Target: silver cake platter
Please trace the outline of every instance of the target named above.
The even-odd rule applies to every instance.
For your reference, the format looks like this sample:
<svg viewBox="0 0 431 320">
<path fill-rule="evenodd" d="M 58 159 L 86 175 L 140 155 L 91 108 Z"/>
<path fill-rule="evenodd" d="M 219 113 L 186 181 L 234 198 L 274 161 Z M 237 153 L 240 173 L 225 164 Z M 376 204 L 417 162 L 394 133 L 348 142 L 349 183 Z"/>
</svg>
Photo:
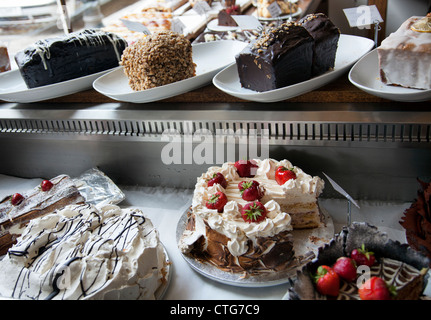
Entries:
<svg viewBox="0 0 431 320">
<path fill-rule="evenodd" d="M 293 246 L 295 254 L 295 258 L 291 265 L 285 270 L 281 272 L 270 271 L 255 275 L 244 273 L 237 273 L 224 271 L 209 263 L 200 261 L 195 258 L 181 252 L 182 256 L 192 269 L 205 277 L 220 283 L 240 287 L 268 287 L 288 283 L 291 278 L 296 276 L 298 268 L 302 267 L 316 256 L 319 248 L 330 242 L 334 235 L 334 226 L 333 221 L 326 209 L 319 205 L 321 216 L 321 223 L 320 227 L 311 229 L 293 230 Z M 187 217 L 190 209 L 188 206 L 187 209 L 182 215 L 178 222 L 176 232 L 176 240 L 178 244 L 185 230 L 187 223 Z"/>
</svg>

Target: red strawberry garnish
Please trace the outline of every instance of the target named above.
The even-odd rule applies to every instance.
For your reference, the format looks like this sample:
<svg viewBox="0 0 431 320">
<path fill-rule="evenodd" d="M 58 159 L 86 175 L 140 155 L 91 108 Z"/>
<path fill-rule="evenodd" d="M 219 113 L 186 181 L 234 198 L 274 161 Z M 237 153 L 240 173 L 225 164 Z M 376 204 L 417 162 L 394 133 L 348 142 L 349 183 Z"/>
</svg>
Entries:
<svg viewBox="0 0 431 320">
<path fill-rule="evenodd" d="M 223 174 L 218 172 L 219 173 L 215 173 L 212 178 L 208 181 L 207 186 L 209 187 L 214 185 L 215 184 L 219 184 L 224 188 L 228 187 L 227 186 L 227 182 Z"/>
<path fill-rule="evenodd" d="M 221 192 L 216 192 L 216 193 L 212 195 L 210 199 L 206 202 L 206 207 L 209 209 L 215 209 L 220 213 L 222 212 L 224 207 L 227 202 L 227 198 L 225 194 Z"/>
<path fill-rule="evenodd" d="M 253 180 L 251 181 L 243 181 L 238 184 L 238 187 L 240 191 L 241 195 L 244 200 L 249 201 L 259 200 L 263 197 L 264 193 L 260 186 L 260 185 L 257 181 Z"/>
<path fill-rule="evenodd" d="M 256 201 L 251 203 L 247 203 L 241 210 L 241 214 L 244 221 L 249 223 L 254 222 L 258 223 L 265 219 L 266 215 L 267 215 L 267 211 L 263 204 L 260 201 Z"/>
<path fill-rule="evenodd" d="M 16 193 L 11 196 L 11 204 L 15 206 L 20 204 L 23 200 L 24 198 L 20 193 Z"/>
<path fill-rule="evenodd" d="M 350 282 L 354 281 L 356 278 L 357 271 L 355 270 L 357 269 L 355 261 L 353 259 L 346 257 L 339 257 L 333 266 L 333 270 L 342 278 L 347 281 Z"/>
<path fill-rule="evenodd" d="M 280 185 L 282 185 L 287 181 L 292 179 L 296 179 L 296 175 L 294 171 L 293 172 L 293 168 L 289 169 L 283 166 L 278 166 L 275 172 L 275 178 L 276 182 Z"/>
<path fill-rule="evenodd" d="M 359 296 L 361 300 L 391 300 L 392 295 L 396 294 L 395 289 L 392 287 L 390 288 L 383 279 L 376 276 L 373 276 L 362 284 L 362 285 L 358 290 Z"/>
<path fill-rule="evenodd" d="M 240 160 L 234 163 L 237 170 L 238 175 L 241 177 L 254 177 L 255 174 L 258 167 L 255 161 L 245 160 Z"/>
<path fill-rule="evenodd" d="M 316 287 L 319 293 L 326 295 L 333 296 L 337 296 L 339 292 L 340 281 L 339 277 L 335 271 L 330 267 L 326 265 L 322 265 L 318 267 L 316 276 L 315 277 Z"/>
<path fill-rule="evenodd" d="M 41 186 L 41 190 L 44 191 L 48 191 L 53 187 L 53 183 L 49 180 L 43 180 L 40 185 Z"/>
<path fill-rule="evenodd" d="M 363 243 L 361 247 L 362 248 L 353 249 L 350 255 L 350 257 L 354 260 L 355 260 L 357 266 L 364 265 L 368 266 L 370 267 L 374 265 L 375 261 L 376 260 L 373 252 L 370 252 L 365 249 L 365 245 Z"/>
</svg>

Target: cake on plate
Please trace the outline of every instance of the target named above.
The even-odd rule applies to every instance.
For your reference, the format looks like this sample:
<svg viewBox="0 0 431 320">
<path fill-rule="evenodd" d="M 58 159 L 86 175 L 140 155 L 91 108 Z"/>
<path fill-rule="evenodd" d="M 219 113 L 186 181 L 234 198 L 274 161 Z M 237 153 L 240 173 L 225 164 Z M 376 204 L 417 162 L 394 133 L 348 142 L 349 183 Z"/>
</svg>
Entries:
<svg viewBox="0 0 431 320">
<path fill-rule="evenodd" d="M 295 228 L 315 228 L 319 226 L 320 216 L 317 200 L 323 189 L 325 183 L 318 177 L 312 177 L 286 160 L 278 161 L 272 159 L 258 160 L 249 161 L 241 160 L 234 163 L 228 162 L 219 167 L 211 167 L 197 179 L 186 229 L 179 242 L 179 248 L 183 253 L 208 262 L 225 271 L 257 273 L 282 270 L 288 267 L 294 256 L 291 231 Z"/>
<path fill-rule="evenodd" d="M 428 269 L 429 259 L 405 244 L 389 239 L 387 234 L 381 231 L 376 227 L 364 222 L 355 222 L 349 227 L 344 227 L 340 233 L 333 238 L 329 244 L 320 248 L 316 258 L 297 271 L 297 277 L 291 280 L 291 286 L 288 293 L 290 299 L 295 300 L 410 300 L 421 299 L 428 280 Z M 324 279 L 327 283 L 319 282 L 319 268 L 324 268 L 331 277 Z M 348 259 L 352 259 L 355 263 L 351 264 Z"/>
<path fill-rule="evenodd" d="M 385 84 L 409 88 L 431 90 L 431 13 L 425 17 L 413 16 L 408 19 L 401 25 L 397 31 L 389 35 L 381 44 L 377 49 L 381 81 Z"/>
<path fill-rule="evenodd" d="M 15 243 L 16 239 L 23 231 L 30 220 L 40 217 L 57 209 L 62 209 L 65 205 L 84 203 L 85 201 L 72 179 L 66 175 L 60 175 L 48 180 L 43 180 L 40 185 L 36 186 L 30 190 L 20 191 L 11 195 L 6 196 L 0 203 L 0 225 L 1 229 L 0 236 L 0 254 L 5 254 L 10 247 Z"/>
<path fill-rule="evenodd" d="M 124 50 L 120 64 L 124 67 L 124 71 L 128 79 L 130 87 L 135 91 L 139 91 L 165 85 L 192 77 L 196 75 L 196 65 L 193 61 L 191 42 L 183 36 L 173 31 L 168 30 L 157 32 L 137 41 Z"/>
<path fill-rule="evenodd" d="M 40 218 L 32 220 L 16 243 L 0 263 L 0 296 L 19 299 L 67 299 L 71 300 L 84 299 L 154 299 L 167 283 L 168 264 L 163 246 L 159 240 L 159 236 L 150 219 L 137 209 L 123 209 L 115 205 L 96 206 L 87 204 L 69 206 Z"/>
<path fill-rule="evenodd" d="M 306 81 L 327 71 L 333 70 L 340 32 L 324 14 L 313 14 L 305 16 L 299 23 L 286 22 L 276 27 L 272 27 L 265 31 L 255 42 L 250 44 L 236 56 L 236 60 L 239 79 L 242 87 L 260 92 L 268 91 Z"/>
<path fill-rule="evenodd" d="M 83 31 L 72 33 L 62 36 L 54 37 L 38 41 L 24 50 L 18 52 L 15 56 L 15 60 L 24 81 L 28 88 L 33 88 L 56 83 L 81 77 L 107 70 L 118 66 L 123 51 L 128 43 L 122 38 L 113 33 L 97 30 L 89 29 Z"/>
<path fill-rule="evenodd" d="M 239 78 L 242 87 L 260 92 L 267 91 L 283 87 L 307 80 L 311 78 L 314 40 L 305 28 L 299 25 L 290 23 L 284 23 L 281 25 L 270 29 L 262 34 L 255 43 L 251 43 L 236 56 L 236 60 Z"/>
</svg>

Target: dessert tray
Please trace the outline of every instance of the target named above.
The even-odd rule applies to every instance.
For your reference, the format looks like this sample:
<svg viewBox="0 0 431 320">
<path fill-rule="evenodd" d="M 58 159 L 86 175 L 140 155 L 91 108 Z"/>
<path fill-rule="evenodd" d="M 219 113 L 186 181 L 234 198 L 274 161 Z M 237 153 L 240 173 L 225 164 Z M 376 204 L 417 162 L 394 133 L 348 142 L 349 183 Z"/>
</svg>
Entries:
<svg viewBox="0 0 431 320">
<path fill-rule="evenodd" d="M 218 73 L 213 80 L 213 84 L 219 89 L 235 97 L 247 100 L 259 102 L 275 102 L 285 100 L 314 90 L 334 80 L 345 72 L 357 61 L 365 54 L 369 52 L 373 47 L 375 43 L 371 40 L 363 37 L 347 35 L 341 34 L 339 40 L 334 70 L 329 71 L 324 74 L 296 84 L 281 88 L 264 92 L 259 92 L 241 87 L 236 64 L 234 63 Z"/>
<path fill-rule="evenodd" d="M 218 19 L 213 19 L 207 24 L 207 28 L 212 31 L 234 31 L 239 29 L 239 27 L 237 26 L 226 26 L 218 25 Z"/>
<path fill-rule="evenodd" d="M 36 102 L 64 96 L 86 90 L 91 89 L 93 81 L 104 74 L 112 70 L 112 69 L 107 70 L 86 76 L 49 85 L 28 89 L 18 69 L 14 69 L 0 74 L 0 99 L 8 102 L 27 103 Z"/>
<path fill-rule="evenodd" d="M 257 275 L 246 275 L 243 273 L 234 273 L 223 271 L 208 263 L 201 262 L 191 257 L 181 253 L 182 256 L 192 269 L 207 278 L 224 284 L 240 287 L 268 287 L 290 282 L 290 278 L 296 275 L 297 269 L 309 262 L 316 256 L 319 248 L 328 243 L 334 237 L 334 225 L 331 216 L 323 207 L 319 206 L 322 218 L 322 223 L 320 227 L 314 229 L 292 230 L 293 237 L 295 256 L 294 262 L 286 271 L 262 273 Z M 191 207 L 187 207 L 187 209 L 180 218 L 177 225 L 176 234 L 176 241 L 178 243 L 185 229 L 187 222 L 187 217 Z"/>
<path fill-rule="evenodd" d="M 235 55 L 241 51 L 247 44 L 243 42 L 231 40 L 224 40 L 215 42 L 201 43 L 193 45 L 193 60 L 196 64 L 196 76 L 169 84 L 141 91 L 133 91 L 128 84 L 128 79 L 124 72 L 122 67 L 117 68 L 94 81 L 93 86 L 95 90 L 113 99 L 120 101 L 136 103 L 145 103 L 159 100 L 171 97 L 193 90 L 210 83 L 215 74 L 228 65 L 235 61 Z"/>
<path fill-rule="evenodd" d="M 431 100 L 431 90 L 423 90 L 386 85 L 381 80 L 379 72 L 379 66 L 377 48 L 367 54 L 358 61 L 355 64 L 350 71 L 348 77 L 350 82 L 358 88 L 372 95 L 391 100 L 405 102 L 417 102 Z"/>
</svg>

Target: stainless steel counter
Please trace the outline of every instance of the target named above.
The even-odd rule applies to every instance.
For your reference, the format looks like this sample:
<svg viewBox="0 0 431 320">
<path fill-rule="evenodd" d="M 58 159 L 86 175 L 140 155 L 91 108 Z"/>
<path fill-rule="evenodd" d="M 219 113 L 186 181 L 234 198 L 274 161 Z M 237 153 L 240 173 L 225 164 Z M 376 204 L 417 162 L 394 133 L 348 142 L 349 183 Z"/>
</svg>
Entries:
<svg viewBox="0 0 431 320">
<path fill-rule="evenodd" d="M 357 103 L 278 103 L 268 104 L 246 103 L 175 103 L 127 104 L 115 103 L 94 103 L 4 104 L 0 105 L 0 146 L 7 156 L 0 159 L 1 173 L 23 177 L 50 177 L 61 173 L 78 174 L 91 167 L 98 167 L 119 184 L 192 188 L 198 176 L 209 166 L 232 160 L 255 155 L 259 157 L 268 155 L 276 159 L 286 158 L 309 173 L 322 176 L 323 171 L 335 180 L 357 199 L 367 200 L 410 201 L 415 198 L 418 187 L 416 178 L 431 179 L 431 159 L 430 136 L 431 113 L 427 111 L 428 103 L 407 104 Z M 333 198 L 339 195 L 327 184 L 324 196 Z"/>
</svg>

